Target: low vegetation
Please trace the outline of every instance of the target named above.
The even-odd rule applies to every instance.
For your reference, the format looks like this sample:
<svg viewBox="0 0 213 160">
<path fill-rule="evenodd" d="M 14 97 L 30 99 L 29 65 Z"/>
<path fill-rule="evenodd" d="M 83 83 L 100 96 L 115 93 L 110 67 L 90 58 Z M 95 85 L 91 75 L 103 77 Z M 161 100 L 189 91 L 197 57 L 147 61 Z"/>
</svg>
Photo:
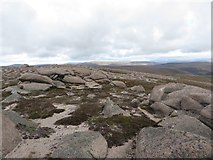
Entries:
<svg viewBox="0 0 213 160">
<path fill-rule="evenodd" d="M 59 113 L 64 111 L 64 109 L 57 109 L 53 104 L 48 101 L 44 101 L 46 100 L 44 98 L 41 98 L 37 99 L 22 99 L 15 108 L 14 110 L 20 113 L 26 117 L 32 119 L 42 118 L 46 118 L 51 116 L 55 113 Z"/>
<path fill-rule="evenodd" d="M 147 118 L 142 116 L 143 117 L 126 117 L 121 115 L 117 115 L 109 118 L 99 117 L 94 117 L 89 120 L 90 129 L 96 131 L 98 131 L 104 136 L 108 143 L 109 147 L 115 146 L 119 146 L 126 142 L 137 134 L 143 127 L 156 126 L 155 122 L 154 122 Z"/>
</svg>

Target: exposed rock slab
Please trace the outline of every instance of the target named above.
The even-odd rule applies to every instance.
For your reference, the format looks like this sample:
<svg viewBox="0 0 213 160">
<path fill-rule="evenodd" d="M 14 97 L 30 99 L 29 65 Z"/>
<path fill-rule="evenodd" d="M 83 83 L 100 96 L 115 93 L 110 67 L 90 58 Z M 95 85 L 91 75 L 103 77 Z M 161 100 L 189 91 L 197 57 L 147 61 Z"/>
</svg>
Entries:
<svg viewBox="0 0 213 160">
<path fill-rule="evenodd" d="M 53 85 L 42 83 L 37 83 L 33 82 L 31 83 L 26 83 L 20 84 L 20 87 L 24 89 L 24 90 L 31 91 L 45 91 L 51 88 L 52 86 Z"/>
<path fill-rule="evenodd" d="M 1 139 L 2 145 L 2 153 L 3 157 L 8 153 L 14 149 L 19 143 L 21 140 L 21 135 L 17 129 L 16 128 L 16 124 L 11 121 L 8 117 L 1 113 L 0 116 L 1 121 L 2 119 L 2 135 Z"/>
<path fill-rule="evenodd" d="M 70 75 L 66 76 L 63 78 L 63 82 L 75 84 L 85 84 L 86 81 L 81 78 L 77 76 L 73 76 Z"/>
<path fill-rule="evenodd" d="M 183 131 L 188 132 L 199 135 L 205 137 L 209 139 L 211 139 L 211 129 L 205 125 L 197 119 L 193 117 L 191 117 L 187 115 L 180 115 L 176 117 L 167 117 L 161 122 L 158 125 L 169 128 L 169 129 L 173 129 Z"/>
<path fill-rule="evenodd" d="M 70 135 L 65 136 L 62 140 L 62 142 L 58 145 L 57 149 L 53 152 L 52 157 L 55 158 L 100 158 L 105 158 L 107 154 L 108 145 L 105 139 L 99 132 L 91 131 L 87 131 L 83 132 L 77 132 Z"/>
<path fill-rule="evenodd" d="M 145 90 L 143 86 L 141 85 L 137 85 L 139 86 L 134 86 L 130 88 L 131 90 L 136 92 L 140 93 L 143 92 L 141 93 L 145 92 Z"/>
<path fill-rule="evenodd" d="M 170 107 L 160 102 L 156 102 L 149 107 L 152 108 L 154 110 L 155 114 L 159 115 L 159 116 L 163 117 L 167 116 L 175 110 Z"/>
<path fill-rule="evenodd" d="M 117 87 L 124 88 L 126 88 L 127 87 L 125 83 L 121 81 L 112 81 L 112 84 Z"/>
<path fill-rule="evenodd" d="M 212 156 L 211 151 L 212 147 L 211 144 L 211 140 L 201 136 L 187 132 L 179 131 L 180 130 L 169 129 L 162 127 L 155 128 L 151 127 L 147 127 L 149 128 L 143 128 L 140 132 L 137 139 L 136 150 L 136 158 L 211 158 Z"/>
<path fill-rule="evenodd" d="M 46 76 L 33 73 L 26 73 L 20 76 L 22 77 L 19 77 L 19 80 L 22 81 L 26 81 L 35 82 L 42 83 L 53 84 L 53 83 L 52 79 Z"/>
</svg>

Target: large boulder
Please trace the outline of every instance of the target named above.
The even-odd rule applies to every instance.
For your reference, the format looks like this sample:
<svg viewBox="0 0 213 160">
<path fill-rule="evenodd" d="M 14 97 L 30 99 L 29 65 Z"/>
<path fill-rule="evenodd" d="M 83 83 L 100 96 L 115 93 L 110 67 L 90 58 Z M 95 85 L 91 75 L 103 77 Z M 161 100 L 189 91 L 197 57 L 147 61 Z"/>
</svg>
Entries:
<svg viewBox="0 0 213 160">
<path fill-rule="evenodd" d="M 163 117 L 167 116 L 175 110 L 170 107 L 160 102 L 156 102 L 149 107 L 153 110 L 154 110 L 155 114 L 161 117 Z"/>
<path fill-rule="evenodd" d="M 96 159 L 101 158 L 105 158 L 107 154 L 108 148 L 108 147 L 107 143 L 105 139 L 99 132 L 91 131 L 87 131 L 83 132 L 77 132 L 70 135 L 65 136 L 62 140 L 60 144 L 58 145 L 57 149 L 53 152 L 52 157 L 55 158 L 91 158 Z"/>
<path fill-rule="evenodd" d="M 16 124 L 11 121 L 8 117 L 1 113 L 0 116 L 0 121 L 3 121 L 0 123 L 2 130 L 1 142 L 2 144 L 2 156 L 5 157 L 6 155 L 7 154 L 15 148 L 21 141 L 21 135 L 17 129 L 16 128 Z"/>
<path fill-rule="evenodd" d="M 112 81 L 112 84 L 117 87 L 124 88 L 126 88 L 127 87 L 125 83 L 121 81 Z"/>
<path fill-rule="evenodd" d="M 167 117 L 164 119 L 159 123 L 157 124 L 160 126 L 166 127 L 170 129 L 173 129 L 188 132 L 199 135 L 205 137 L 209 139 L 211 139 L 211 129 L 197 119 L 197 118 L 186 115 L 180 115 L 176 117 Z"/>
<path fill-rule="evenodd" d="M 77 76 L 74 76 L 68 75 L 63 78 L 63 82 L 67 83 L 78 84 L 85 84 L 86 81 L 81 78 Z"/>
<path fill-rule="evenodd" d="M 50 78 L 46 76 L 33 73 L 26 73 L 20 76 L 22 77 L 19 77 L 19 80 L 22 81 L 26 81 L 35 82 L 42 83 L 53 84 L 53 80 Z"/>
<path fill-rule="evenodd" d="M 3 91 L 8 92 L 14 93 L 25 94 L 29 94 L 30 92 L 22 89 L 17 85 L 13 86 L 10 86 L 4 89 Z"/>
<path fill-rule="evenodd" d="M 201 110 L 199 119 L 208 126 L 213 129 L 213 124 L 212 126 L 213 119 L 213 115 L 212 117 L 213 113 L 212 107 L 213 106 L 209 105 L 207 106 Z"/>
<path fill-rule="evenodd" d="M 33 83 L 26 83 L 20 84 L 20 88 L 21 88 L 28 91 L 45 91 L 49 89 L 51 89 L 49 88 L 53 86 L 52 85 L 43 83 L 37 83 L 31 82 Z"/>
<path fill-rule="evenodd" d="M 210 104 L 211 104 L 211 91 L 206 89 L 200 88 L 200 87 L 182 84 L 176 83 L 170 83 L 163 85 L 155 86 L 152 91 L 149 99 L 151 103 L 160 102 L 174 109 L 181 110 L 185 110 L 199 115 L 200 111 L 206 106 Z"/>
<path fill-rule="evenodd" d="M 117 104 L 113 104 L 115 103 L 109 99 L 111 98 L 107 97 L 107 99 L 102 112 L 103 113 L 105 117 L 111 117 L 115 115 L 123 114 L 124 115 L 126 114 L 124 110 L 120 108 Z"/>
<path fill-rule="evenodd" d="M 156 128 L 150 127 L 146 127 L 148 128 L 143 128 L 140 132 L 137 138 L 136 147 L 136 158 L 197 158 L 211 158 L 212 156 L 212 151 L 211 140 L 201 136 L 187 132 L 161 127 Z"/>
<path fill-rule="evenodd" d="M 198 113 L 199 115 L 200 111 L 205 107 L 200 104 L 200 103 L 189 97 L 183 97 L 181 101 L 181 109 L 189 111 L 196 113 Z"/>
</svg>

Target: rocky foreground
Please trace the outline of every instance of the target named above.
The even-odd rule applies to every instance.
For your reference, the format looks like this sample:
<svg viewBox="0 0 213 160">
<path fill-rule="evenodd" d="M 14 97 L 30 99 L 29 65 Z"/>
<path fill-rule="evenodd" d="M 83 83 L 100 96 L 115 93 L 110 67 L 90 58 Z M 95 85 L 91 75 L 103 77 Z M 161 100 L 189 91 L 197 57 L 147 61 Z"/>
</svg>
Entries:
<svg viewBox="0 0 213 160">
<path fill-rule="evenodd" d="M 32 67 L 26 65 L 18 68 L 8 67 L 2 67 L 2 83 L 1 96 L 2 112 L 1 117 L 3 130 L 2 135 L 3 148 L 2 152 L 4 158 L 113 158 L 212 158 L 211 152 L 212 148 L 211 138 L 212 126 L 211 91 L 200 87 L 177 83 L 173 77 L 143 73 L 92 68 L 73 65 L 52 65 L 40 67 Z"/>
</svg>

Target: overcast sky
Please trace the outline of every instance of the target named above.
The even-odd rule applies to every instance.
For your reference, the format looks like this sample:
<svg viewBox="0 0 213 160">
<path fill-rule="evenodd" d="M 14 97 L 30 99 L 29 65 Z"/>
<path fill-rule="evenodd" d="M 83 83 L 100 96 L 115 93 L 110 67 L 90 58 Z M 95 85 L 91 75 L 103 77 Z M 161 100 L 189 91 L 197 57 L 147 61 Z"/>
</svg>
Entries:
<svg viewBox="0 0 213 160">
<path fill-rule="evenodd" d="M 210 59 L 211 55 L 211 0 L 167 0 L 102 0 L 1 0 L 0 9 L 0 15 L 1 21 L 0 28 L 1 32 L 0 59 L 0 65 L 20 63 L 34 64 L 49 63 L 62 63 L 82 61 L 98 61 L 102 60 L 123 61 L 144 61 L 148 60 L 152 61 L 171 60 L 193 60 Z"/>
</svg>

